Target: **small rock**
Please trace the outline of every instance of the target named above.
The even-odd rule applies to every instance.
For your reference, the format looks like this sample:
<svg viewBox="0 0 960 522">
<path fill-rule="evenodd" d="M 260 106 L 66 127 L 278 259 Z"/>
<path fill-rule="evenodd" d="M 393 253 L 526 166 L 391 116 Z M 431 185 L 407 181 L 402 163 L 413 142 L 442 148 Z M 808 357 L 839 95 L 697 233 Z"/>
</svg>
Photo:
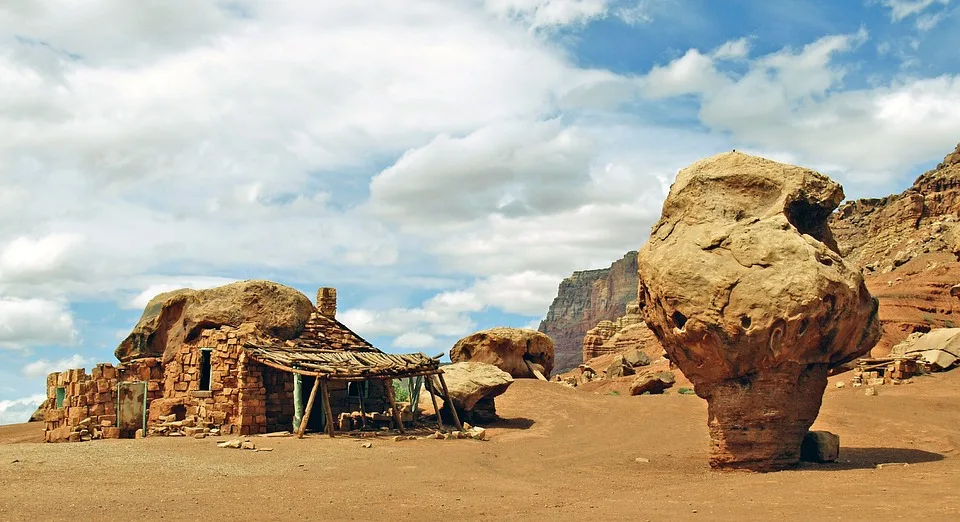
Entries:
<svg viewBox="0 0 960 522">
<path fill-rule="evenodd" d="M 800 461 L 822 463 L 834 462 L 839 458 L 840 442 L 840 437 L 834 434 L 826 431 L 810 431 L 805 436 L 801 444 Z"/>
<path fill-rule="evenodd" d="M 906 463 L 881 463 L 876 465 L 876 469 L 882 469 L 886 467 L 906 467 L 910 464 Z"/>
<path fill-rule="evenodd" d="M 393 439 L 394 442 L 399 442 L 407 439 L 403 436 L 394 436 Z"/>
<path fill-rule="evenodd" d="M 172 431 L 174 432 L 170 432 L 167 436 L 172 437 L 184 437 L 184 433 L 177 431 Z"/>
<path fill-rule="evenodd" d="M 873 387 L 867 387 L 865 391 L 865 395 L 868 396 L 876 396 L 877 392 L 875 388 Z"/>
<path fill-rule="evenodd" d="M 196 433 L 194 436 L 195 439 L 205 439 L 207 436 L 207 434 L 205 433 Z"/>
<path fill-rule="evenodd" d="M 363 448 L 368 449 L 373 447 L 373 444 L 370 442 L 366 442 L 368 443 L 364 443 L 359 447 Z"/>
<path fill-rule="evenodd" d="M 650 463 L 650 460 L 647 458 L 639 457 L 635 459 L 635 462 L 640 463 Z"/>
<path fill-rule="evenodd" d="M 250 441 L 243 441 L 241 445 L 241 449 L 246 450 L 255 450 L 257 449 L 254 443 Z"/>
<path fill-rule="evenodd" d="M 841 389 L 845 387 L 845 382 L 843 381 L 838 381 L 836 384 L 836 388 Z"/>
<path fill-rule="evenodd" d="M 273 450 L 273 448 L 259 448 L 254 451 L 256 452 L 272 452 Z"/>
</svg>

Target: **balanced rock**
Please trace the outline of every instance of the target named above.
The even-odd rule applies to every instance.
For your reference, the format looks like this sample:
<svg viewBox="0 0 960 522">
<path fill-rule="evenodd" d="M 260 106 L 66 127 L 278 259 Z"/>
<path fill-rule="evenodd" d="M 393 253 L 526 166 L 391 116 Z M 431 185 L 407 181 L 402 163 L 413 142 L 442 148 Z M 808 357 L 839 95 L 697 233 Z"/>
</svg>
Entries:
<svg viewBox="0 0 960 522">
<path fill-rule="evenodd" d="M 496 419 L 496 415 L 494 397 L 503 394 L 513 382 L 511 375 L 490 364 L 477 362 L 460 362 L 442 367 L 444 380 L 447 386 L 449 396 L 443 408 L 449 407 L 449 402 L 453 404 L 464 420 L 475 423 L 480 422 L 488 422 Z M 438 379 L 433 375 L 431 382 L 435 390 L 442 393 L 442 388 Z"/>
<path fill-rule="evenodd" d="M 639 255 L 639 295 L 645 320 L 684 375 L 695 384 L 696 393 L 709 402 L 708 425 L 713 444 L 710 461 L 712 467 L 758 470 L 782 469 L 799 461 L 801 442 L 817 416 L 830 369 L 863 355 L 877 342 L 880 334 L 876 300 L 869 294 L 859 271 L 840 256 L 826 219 L 844 198 L 842 188 L 825 176 L 810 170 L 734 152 L 707 158 L 681 171 L 664 204 L 662 216 Z"/>
<path fill-rule="evenodd" d="M 228 325 L 236 328 L 245 323 L 254 325 L 261 335 L 288 341 L 300 334 L 315 308 L 310 299 L 295 289 L 268 281 L 254 280 L 234 283 L 206 290 L 183 289 L 161 294 L 150 300 L 133 332 L 116 348 L 115 355 L 121 362 L 148 357 L 163 357 L 167 363 L 184 343 L 198 336 L 201 330 Z"/>
<path fill-rule="evenodd" d="M 634 380 L 630 387 L 630 395 L 634 396 L 641 395 L 645 393 L 660 394 L 674 385 L 676 381 L 675 373 L 667 371 L 668 372 L 649 373 L 641 375 Z"/>
<path fill-rule="evenodd" d="M 554 344 L 550 337 L 542 333 L 529 329 L 497 327 L 472 334 L 458 341 L 449 353 L 453 363 L 470 361 L 491 364 L 508 373 L 515 378 L 535 378 L 534 369 L 540 372 L 545 378 L 549 379 L 554 366 Z"/>
</svg>

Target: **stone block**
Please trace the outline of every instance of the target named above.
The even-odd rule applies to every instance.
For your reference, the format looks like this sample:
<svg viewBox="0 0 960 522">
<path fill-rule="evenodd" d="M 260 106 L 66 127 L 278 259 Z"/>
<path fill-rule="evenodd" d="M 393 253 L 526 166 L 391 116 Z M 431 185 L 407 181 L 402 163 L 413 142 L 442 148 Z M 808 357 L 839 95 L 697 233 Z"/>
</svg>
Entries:
<svg viewBox="0 0 960 522">
<path fill-rule="evenodd" d="M 839 458 L 840 442 L 839 436 L 826 431 L 810 431 L 805 436 L 802 442 L 800 456 L 801 461 L 821 463 L 835 462 Z"/>
</svg>

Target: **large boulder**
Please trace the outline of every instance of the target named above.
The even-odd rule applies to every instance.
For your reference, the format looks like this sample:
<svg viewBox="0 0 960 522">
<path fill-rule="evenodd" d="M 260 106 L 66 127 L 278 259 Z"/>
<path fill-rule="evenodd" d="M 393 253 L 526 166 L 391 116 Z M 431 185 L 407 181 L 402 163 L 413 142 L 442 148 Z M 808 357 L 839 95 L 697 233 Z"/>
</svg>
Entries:
<svg viewBox="0 0 960 522">
<path fill-rule="evenodd" d="M 203 329 L 214 328 L 226 325 L 237 327 L 244 323 L 253 324 L 261 335 L 283 340 L 292 339 L 299 335 L 315 309 L 309 298 L 292 288 L 269 281 L 253 280 L 234 283 L 206 290 L 183 289 L 158 295 L 149 302 L 133 332 L 116 348 L 115 355 L 122 362 L 149 357 L 163 357 L 164 362 L 169 362 L 182 344 L 197 337 Z"/>
<path fill-rule="evenodd" d="M 910 335 L 907 339 L 895 346 L 891 352 L 891 356 L 917 356 L 936 370 L 947 370 L 956 364 L 960 358 L 960 328 L 943 328 L 941 329 L 934 329 L 927 333 L 918 332 Z"/>
<path fill-rule="evenodd" d="M 460 362 L 442 367 L 443 375 L 449 394 L 443 408 L 447 408 L 451 402 L 457 409 L 463 420 L 468 420 L 472 422 L 488 422 L 496 419 L 496 415 L 494 398 L 504 393 L 514 381 L 511 375 L 490 364 L 478 362 Z M 430 377 L 434 389 L 442 395 L 442 388 L 437 376 Z"/>
<path fill-rule="evenodd" d="M 508 373 L 515 378 L 537 378 L 531 370 L 531 366 L 542 373 L 548 380 L 554 366 L 554 344 L 550 337 L 542 333 L 529 329 L 497 327 L 472 334 L 458 341 L 451 350 L 450 357 L 452 362 L 479 362 L 491 364 Z"/>
<path fill-rule="evenodd" d="M 672 372 L 666 371 L 655 373 L 646 373 L 639 376 L 631 385 L 629 390 L 631 396 L 641 395 L 645 393 L 656 394 L 661 394 L 667 389 L 673 386 L 676 381 L 676 375 Z"/>
<path fill-rule="evenodd" d="M 866 354 L 879 338 L 878 303 L 867 290 L 859 270 L 841 258 L 826 219 L 844 198 L 842 188 L 825 176 L 809 170 L 735 152 L 704 159 L 680 172 L 664 204 L 662 216 L 639 255 L 640 297 L 644 318 L 682 373 L 694 383 L 697 394 L 709 402 L 708 424 L 713 446 L 710 459 L 712 467 L 758 470 L 780 469 L 799 462 L 801 442 L 818 414 L 828 370 Z"/>
</svg>

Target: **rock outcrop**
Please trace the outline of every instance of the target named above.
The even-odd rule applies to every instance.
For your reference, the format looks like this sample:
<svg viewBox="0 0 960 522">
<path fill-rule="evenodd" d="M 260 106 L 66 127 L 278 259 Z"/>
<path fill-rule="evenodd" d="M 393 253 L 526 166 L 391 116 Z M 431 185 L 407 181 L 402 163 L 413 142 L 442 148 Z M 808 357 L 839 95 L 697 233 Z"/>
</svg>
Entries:
<svg viewBox="0 0 960 522">
<path fill-rule="evenodd" d="M 641 395 L 646 393 L 655 394 L 660 394 L 675 384 L 676 380 L 675 374 L 671 372 L 659 372 L 657 373 L 648 373 L 642 374 L 630 385 L 630 396 Z"/>
<path fill-rule="evenodd" d="M 244 323 L 252 324 L 265 336 L 282 340 L 293 339 L 300 334 L 315 309 L 309 298 L 292 288 L 268 281 L 254 280 L 234 283 L 207 290 L 184 289 L 160 294 L 151 300 L 133 331 L 116 349 L 115 356 L 122 362 L 143 358 L 162 357 L 166 364 L 184 343 L 197 337 L 202 330 L 227 326 L 238 327 Z"/>
<path fill-rule="evenodd" d="M 640 313 L 638 301 L 634 300 L 627 305 L 625 315 L 613 321 L 602 321 L 594 328 L 588 331 L 585 337 L 582 350 L 584 363 L 592 359 L 610 354 L 619 354 L 631 350 L 640 350 L 652 357 L 657 357 L 662 351 L 662 347 L 651 330 L 645 324 Z"/>
<path fill-rule="evenodd" d="M 719 154 L 681 170 L 664 204 L 662 216 L 639 254 L 640 298 L 644 320 L 660 340 L 668 354 L 709 405 L 709 429 L 713 445 L 710 460 L 711 467 L 759 470 L 781 469 L 799 462 L 801 442 L 818 414 L 828 370 L 865 354 L 880 336 L 876 301 L 869 293 L 858 268 L 842 259 L 826 220 L 843 199 L 843 189 L 827 177 L 806 169 L 734 152 Z"/>
<path fill-rule="evenodd" d="M 450 352 L 450 358 L 453 363 L 470 361 L 491 364 L 508 373 L 515 378 L 537 378 L 533 370 L 539 371 L 545 378 L 549 379 L 554 366 L 554 344 L 550 337 L 534 330 L 517 328 L 498 327 L 474 333 L 458 341 Z"/>
<path fill-rule="evenodd" d="M 831 218 L 830 224 L 842 253 L 863 269 L 868 288 L 880 303 L 880 319 L 883 326 L 883 336 L 873 351 L 875 357 L 886 356 L 892 347 L 914 332 L 923 332 L 960 323 L 960 304 L 951 293 L 952 287 L 960 281 L 960 170 L 960 145 L 935 168 L 920 176 L 911 187 L 901 194 L 877 199 L 864 199 L 844 204 Z"/>
<path fill-rule="evenodd" d="M 582 360 L 582 347 L 585 334 L 603 320 L 612 321 L 625 314 L 627 303 L 636 299 L 637 275 L 636 252 L 628 252 L 623 258 L 613 263 L 609 268 L 596 270 L 578 271 L 560 283 L 558 295 L 551 305 L 545 319 L 540 324 L 538 330 L 554 340 L 556 358 L 555 365 L 557 373 L 576 367 Z"/>
<path fill-rule="evenodd" d="M 504 393 L 513 382 L 513 378 L 509 374 L 490 364 L 478 362 L 460 362 L 442 367 L 444 380 L 449 392 L 449 397 L 445 397 L 443 409 L 448 408 L 450 403 L 454 405 L 462 420 L 474 423 L 490 422 L 496 420 L 495 397 Z M 430 377 L 435 390 L 442 394 L 442 388 L 437 377 Z"/>
</svg>

